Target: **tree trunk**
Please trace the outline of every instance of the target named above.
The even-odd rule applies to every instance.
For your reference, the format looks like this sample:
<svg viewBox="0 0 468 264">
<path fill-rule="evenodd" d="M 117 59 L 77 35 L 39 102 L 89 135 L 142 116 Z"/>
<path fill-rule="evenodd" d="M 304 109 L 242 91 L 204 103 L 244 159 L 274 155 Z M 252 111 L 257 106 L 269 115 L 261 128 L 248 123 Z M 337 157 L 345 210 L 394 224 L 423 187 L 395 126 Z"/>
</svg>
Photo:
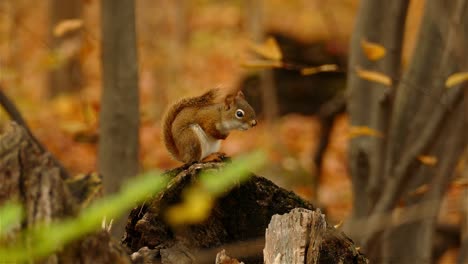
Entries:
<svg viewBox="0 0 468 264">
<path fill-rule="evenodd" d="M 49 76 L 49 95 L 54 96 L 60 93 L 67 93 L 79 90 L 82 86 L 82 73 L 79 58 L 79 52 L 81 45 L 82 37 L 82 33 L 80 30 L 67 33 L 62 36 L 55 36 L 53 33 L 56 26 L 62 21 L 72 19 L 82 19 L 82 0 L 69 0 L 65 1 L 61 0 L 52 0 L 50 3 L 50 34 L 51 52 L 50 57 L 55 58 Z M 68 54 L 69 50 L 73 45 L 73 50 L 72 54 Z"/>
<path fill-rule="evenodd" d="M 118 191 L 121 184 L 126 178 L 136 175 L 138 171 L 138 153 L 139 108 L 138 73 L 135 25 L 134 0 L 102 0 L 101 4 L 102 34 L 102 58 L 103 88 L 101 104 L 100 125 L 100 138 L 98 152 L 99 171 L 103 177 L 105 193 L 113 193 Z M 122 234 L 123 228 L 123 220 L 114 222 L 114 235 Z"/>
<path fill-rule="evenodd" d="M 367 232 L 362 234 L 360 240 L 372 263 L 429 263 L 431 259 L 431 244 L 435 221 L 442 197 L 450 181 L 457 160 L 467 144 L 466 132 L 468 127 L 466 86 L 462 83 L 448 89 L 444 86 L 446 79 L 455 72 L 466 71 L 466 64 L 459 63 L 460 55 L 466 51 L 468 27 L 468 18 L 462 15 L 468 12 L 467 0 L 460 0 L 442 4 L 439 0 L 427 0 L 418 42 L 408 68 L 399 81 L 402 38 L 408 0 L 391 1 L 385 9 L 377 1 L 362 1 L 353 39 L 349 69 L 349 98 L 348 103 L 351 120 L 351 130 L 358 127 L 369 127 L 377 136 L 361 135 L 352 139 L 350 149 L 350 165 L 355 195 L 353 215 L 349 225 L 359 233 L 365 223 Z M 361 47 L 363 40 L 379 43 L 387 50 L 384 59 L 373 61 L 367 59 Z M 377 71 L 391 78 L 392 84 L 388 86 L 378 81 L 362 78 L 357 74 L 359 69 Z M 427 164 L 421 157 L 432 158 L 436 163 Z M 462 49 L 455 43 L 464 43 Z"/>
</svg>

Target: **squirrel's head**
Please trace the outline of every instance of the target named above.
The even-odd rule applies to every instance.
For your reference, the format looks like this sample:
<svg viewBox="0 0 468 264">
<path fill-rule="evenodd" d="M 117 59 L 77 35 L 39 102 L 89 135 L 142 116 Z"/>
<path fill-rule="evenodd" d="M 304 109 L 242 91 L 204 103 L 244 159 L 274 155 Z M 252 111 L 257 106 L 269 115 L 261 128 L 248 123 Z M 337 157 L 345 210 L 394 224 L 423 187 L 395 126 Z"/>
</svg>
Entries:
<svg viewBox="0 0 468 264">
<path fill-rule="evenodd" d="M 226 96 L 224 102 L 224 108 L 222 112 L 222 121 L 221 128 L 226 131 L 233 130 L 246 130 L 253 127 L 257 124 L 255 111 L 246 100 L 242 92 L 238 90 L 237 94 L 231 94 Z"/>
</svg>

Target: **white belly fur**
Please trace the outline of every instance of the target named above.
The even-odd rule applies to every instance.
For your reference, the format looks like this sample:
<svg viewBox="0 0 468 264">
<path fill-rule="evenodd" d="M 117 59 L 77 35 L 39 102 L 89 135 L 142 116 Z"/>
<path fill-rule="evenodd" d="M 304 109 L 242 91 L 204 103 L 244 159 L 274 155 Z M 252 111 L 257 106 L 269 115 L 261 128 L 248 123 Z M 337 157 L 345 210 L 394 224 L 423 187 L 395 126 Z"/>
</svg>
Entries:
<svg viewBox="0 0 468 264">
<path fill-rule="evenodd" d="M 201 155 L 200 159 L 202 159 L 215 152 L 218 152 L 220 148 L 221 144 L 221 140 L 218 140 L 206 134 L 204 130 L 197 124 L 192 124 L 191 128 L 195 133 L 198 137 L 200 143 L 201 149 Z"/>
</svg>

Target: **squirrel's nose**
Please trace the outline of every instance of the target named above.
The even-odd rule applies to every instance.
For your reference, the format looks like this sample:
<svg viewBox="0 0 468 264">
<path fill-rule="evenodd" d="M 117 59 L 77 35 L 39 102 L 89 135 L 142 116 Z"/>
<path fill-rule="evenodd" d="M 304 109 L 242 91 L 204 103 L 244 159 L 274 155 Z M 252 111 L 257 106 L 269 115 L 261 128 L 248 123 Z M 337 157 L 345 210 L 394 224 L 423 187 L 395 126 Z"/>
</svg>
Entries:
<svg viewBox="0 0 468 264">
<path fill-rule="evenodd" d="M 257 125 L 257 121 L 256 120 L 252 120 L 250 123 L 252 127 L 256 126 Z"/>
</svg>

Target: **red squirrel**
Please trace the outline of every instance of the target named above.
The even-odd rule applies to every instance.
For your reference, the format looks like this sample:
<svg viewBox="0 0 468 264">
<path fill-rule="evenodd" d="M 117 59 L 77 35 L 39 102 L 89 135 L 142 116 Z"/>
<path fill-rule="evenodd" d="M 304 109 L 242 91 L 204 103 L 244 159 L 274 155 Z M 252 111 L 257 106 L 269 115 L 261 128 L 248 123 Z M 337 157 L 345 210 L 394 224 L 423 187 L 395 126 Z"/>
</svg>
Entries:
<svg viewBox="0 0 468 264">
<path fill-rule="evenodd" d="M 235 94 L 230 94 L 224 97 L 224 100 L 218 101 L 219 88 L 215 88 L 208 91 L 200 96 L 183 99 L 170 106 L 163 120 L 163 140 L 166 147 L 170 153 L 175 159 L 184 163 L 189 163 L 201 161 L 212 154 L 224 155 L 219 152 L 221 140 L 224 140 L 232 130 L 246 130 L 257 125 L 255 111 L 245 99 L 243 93 L 240 91 Z"/>
</svg>

